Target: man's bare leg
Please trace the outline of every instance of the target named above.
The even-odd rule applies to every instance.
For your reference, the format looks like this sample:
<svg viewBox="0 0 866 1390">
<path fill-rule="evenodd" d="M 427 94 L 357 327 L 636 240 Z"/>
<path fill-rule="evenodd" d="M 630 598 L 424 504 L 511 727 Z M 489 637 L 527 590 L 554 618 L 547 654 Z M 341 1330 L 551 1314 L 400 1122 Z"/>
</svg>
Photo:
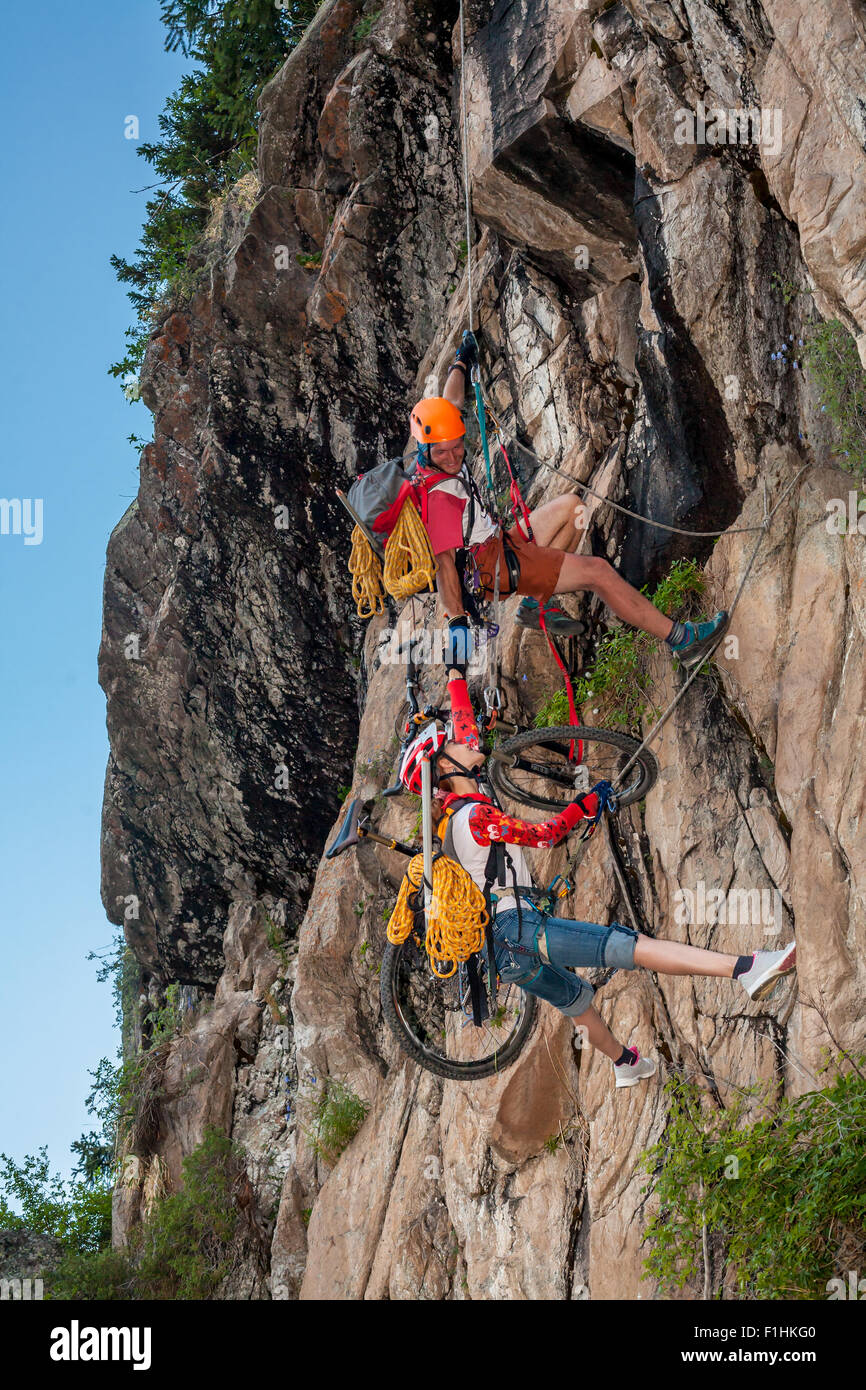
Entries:
<svg viewBox="0 0 866 1390">
<path fill-rule="evenodd" d="M 552 499 L 530 512 L 530 520 L 535 540 L 539 546 L 561 549 L 569 553 L 575 550 L 583 533 L 583 527 L 575 524 L 579 517 L 578 508 L 582 505 L 576 494 L 568 493 Z"/>
<path fill-rule="evenodd" d="M 673 627 L 673 621 L 653 605 L 650 600 L 626 582 L 606 560 L 600 557 L 565 554 L 555 593 L 567 593 L 588 590 L 598 595 L 622 621 L 662 639 L 667 638 Z"/>
<path fill-rule="evenodd" d="M 535 541 L 539 546 L 562 549 L 566 553 L 556 590 L 557 594 L 589 590 L 597 594 L 619 618 L 660 638 L 668 637 L 673 625 L 672 620 L 660 612 L 648 599 L 627 583 L 605 559 L 592 556 L 577 556 L 572 553 L 579 542 L 583 531 L 574 525 L 580 516 L 576 509 L 582 504 L 576 494 L 565 493 L 533 510 L 530 516 Z"/>
</svg>

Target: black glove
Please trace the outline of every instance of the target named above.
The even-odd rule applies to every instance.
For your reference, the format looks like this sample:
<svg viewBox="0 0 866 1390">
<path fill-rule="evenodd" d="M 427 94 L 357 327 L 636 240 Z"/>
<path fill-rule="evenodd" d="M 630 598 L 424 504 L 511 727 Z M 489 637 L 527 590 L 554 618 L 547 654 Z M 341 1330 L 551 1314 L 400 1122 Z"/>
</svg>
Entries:
<svg viewBox="0 0 866 1390">
<path fill-rule="evenodd" d="M 468 618 L 464 615 L 450 620 L 449 625 L 449 635 L 444 654 L 444 660 L 446 667 L 458 669 L 464 678 L 468 664 L 472 657 L 473 645 Z"/>
<path fill-rule="evenodd" d="M 471 331 L 467 330 L 463 334 L 462 342 L 455 355 L 454 365 L 461 365 L 465 370 L 467 379 L 473 366 L 478 365 L 478 351 L 476 339 Z"/>
</svg>

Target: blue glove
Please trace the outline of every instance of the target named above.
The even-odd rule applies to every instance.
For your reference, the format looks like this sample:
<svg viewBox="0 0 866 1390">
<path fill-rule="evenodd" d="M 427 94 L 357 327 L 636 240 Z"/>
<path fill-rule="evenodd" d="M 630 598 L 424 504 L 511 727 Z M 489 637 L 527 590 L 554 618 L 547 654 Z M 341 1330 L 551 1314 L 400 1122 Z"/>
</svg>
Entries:
<svg viewBox="0 0 866 1390">
<path fill-rule="evenodd" d="M 445 647 L 444 660 L 446 667 L 452 667 L 460 670 L 461 674 L 465 677 L 467 667 L 473 653 L 473 644 L 472 635 L 469 628 L 469 620 L 465 615 L 450 620 L 448 640 Z"/>
</svg>

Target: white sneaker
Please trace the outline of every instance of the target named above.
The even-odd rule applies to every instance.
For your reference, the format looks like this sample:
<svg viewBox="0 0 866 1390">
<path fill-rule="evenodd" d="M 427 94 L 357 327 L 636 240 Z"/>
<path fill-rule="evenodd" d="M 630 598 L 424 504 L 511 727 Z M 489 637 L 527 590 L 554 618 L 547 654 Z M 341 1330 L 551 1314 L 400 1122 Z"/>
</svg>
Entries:
<svg viewBox="0 0 866 1390">
<path fill-rule="evenodd" d="M 778 951 L 759 951 L 754 953 L 752 965 L 748 971 L 738 977 L 738 981 L 753 1000 L 762 1000 L 772 993 L 780 979 L 794 970 L 796 966 L 796 944 L 792 942 L 786 947 Z"/>
<path fill-rule="evenodd" d="M 626 1062 L 621 1065 L 614 1064 L 616 1078 L 615 1088 L 630 1087 L 655 1073 L 657 1069 L 657 1063 L 649 1058 L 642 1057 L 637 1049 L 633 1049 L 636 1054 L 635 1062 L 630 1063 Z"/>
</svg>

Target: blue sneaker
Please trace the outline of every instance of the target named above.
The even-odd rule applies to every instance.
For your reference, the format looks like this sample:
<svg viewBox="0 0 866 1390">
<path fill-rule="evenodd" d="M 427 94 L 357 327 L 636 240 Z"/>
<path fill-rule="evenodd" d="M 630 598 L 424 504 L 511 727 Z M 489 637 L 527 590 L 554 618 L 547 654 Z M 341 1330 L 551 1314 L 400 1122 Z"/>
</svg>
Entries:
<svg viewBox="0 0 866 1390">
<path fill-rule="evenodd" d="M 582 621 L 572 618 L 559 607 L 549 603 L 544 606 L 545 625 L 552 636 L 570 636 L 579 635 L 585 631 L 585 626 Z M 535 630 L 541 630 L 539 603 L 536 599 L 527 597 L 522 599 L 517 611 L 515 620 L 518 625 Z"/>
<path fill-rule="evenodd" d="M 728 611 L 722 610 L 710 621 L 697 624 L 685 621 L 686 638 L 679 644 L 671 648 L 672 652 L 684 666 L 691 668 L 700 663 L 717 645 L 727 630 L 730 621 Z"/>
</svg>

